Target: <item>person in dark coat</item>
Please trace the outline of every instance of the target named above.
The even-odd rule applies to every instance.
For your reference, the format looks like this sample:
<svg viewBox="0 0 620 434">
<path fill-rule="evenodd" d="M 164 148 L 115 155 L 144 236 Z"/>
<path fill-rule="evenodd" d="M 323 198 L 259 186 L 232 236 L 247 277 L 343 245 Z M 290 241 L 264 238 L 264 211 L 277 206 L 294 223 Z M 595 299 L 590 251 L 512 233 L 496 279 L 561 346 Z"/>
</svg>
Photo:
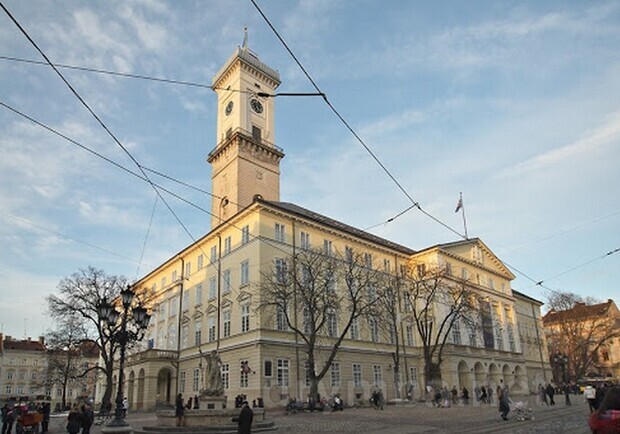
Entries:
<svg viewBox="0 0 620 434">
<path fill-rule="evenodd" d="M 11 434 L 12 429 L 15 418 L 14 415 L 14 409 L 5 404 L 2 410 L 2 434 Z"/>
<path fill-rule="evenodd" d="M 554 397 L 555 391 L 554 387 L 549 383 L 546 388 L 546 392 L 549 397 L 549 405 L 555 405 Z"/>
<path fill-rule="evenodd" d="M 71 410 L 68 415 L 67 419 L 68 421 L 67 426 L 67 430 L 69 434 L 78 434 L 82 427 L 82 414 L 80 409 L 76 404 Z"/>
<path fill-rule="evenodd" d="M 249 406 L 247 401 L 243 401 L 242 407 L 241 411 L 239 415 L 238 426 L 238 434 L 251 434 L 251 428 L 253 420 L 253 411 Z"/>
<path fill-rule="evenodd" d="M 177 396 L 175 403 L 175 415 L 177 419 L 176 424 L 178 426 L 184 426 L 185 424 L 185 409 L 182 395 L 180 392 Z"/>
<path fill-rule="evenodd" d="M 90 404 L 84 404 L 82 407 L 82 434 L 90 434 L 90 429 L 94 421 L 94 413 Z"/>
<path fill-rule="evenodd" d="M 43 419 L 41 423 L 41 432 L 44 434 L 48 432 L 50 417 L 51 407 L 51 403 L 47 402 L 42 405 L 41 412 L 43 415 Z"/>
</svg>

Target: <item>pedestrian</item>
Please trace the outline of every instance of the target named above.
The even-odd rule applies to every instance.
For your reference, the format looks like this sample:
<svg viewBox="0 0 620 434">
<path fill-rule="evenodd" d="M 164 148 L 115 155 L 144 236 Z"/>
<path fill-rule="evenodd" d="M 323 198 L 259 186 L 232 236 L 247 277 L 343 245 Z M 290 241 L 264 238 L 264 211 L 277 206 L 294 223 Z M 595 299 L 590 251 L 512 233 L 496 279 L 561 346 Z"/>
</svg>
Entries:
<svg viewBox="0 0 620 434">
<path fill-rule="evenodd" d="M 192 409 L 192 405 L 193 399 L 190 395 L 190 399 L 189 397 L 186 407 L 188 409 Z"/>
<path fill-rule="evenodd" d="M 2 434 L 11 434 L 13 424 L 15 419 L 14 414 L 14 409 L 7 404 L 5 404 L 1 411 L 2 417 Z"/>
<path fill-rule="evenodd" d="M 589 425 L 593 434 L 620 433 L 620 387 L 611 387 L 608 390 L 598 410 L 594 411 L 591 415 L 589 421 Z"/>
<path fill-rule="evenodd" d="M 481 402 L 486 404 L 487 402 L 487 390 L 483 384 L 480 389 L 480 400 Z"/>
<path fill-rule="evenodd" d="M 448 387 L 444 386 L 441 391 L 441 395 L 442 403 L 443 408 L 449 408 L 450 406 L 450 393 L 447 388 Z"/>
<path fill-rule="evenodd" d="M 193 409 L 199 409 L 199 400 L 197 395 L 195 395 L 194 398 Z"/>
<path fill-rule="evenodd" d="M 501 416 L 503 420 L 508 420 L 508 413 L 510 412 L 510 408 L 509 403 L 510 403 L 509 394 L 509 390 L 507 384 L 502 386 L 498 386 L 497 391 L 498 398 L 499 404 L 499 409 Z M 500 382 L 504 382 L 501 379 Z"/>
<path fill-rule="evenodd" d="M 251 434 L 251 428 L 253 420 L 253 411 L 249 406 L 247 401 L 243 401 L 241 411 L 239 415 L 238 422 L 238 434 Z"/>
<path fill-rule="evenodd" d="M 555 405 L 554 397 L 555 391 L 554 387 L 549 383 L 548 384 L 546 388 L 546 392 L 549 398 L 549 405 L 551 405 L 551 406 Z"/>
<path fill-rule="evenodd" d="M 176 426 L 184 426 L 185 424 L 185 409 L 182 395 L 180 392 L 177 396 L 175 403 L 175 415 L 177 420 L 176 421 Z"/>
<path fill-rule="evenodd" d="M 456 385 L 454 385 L 452 391 L 451 390 L 452 396 L 452 404 L 454 404 L 454 405 L 458 404 L 458 391 L 456 387 Z"/>
<path fill-rule="evenodd" d="M 548 405 L 547 398 L 547 396 L 545 388 L 541 383 L 539 383 L 538 388 L 538 393 L 541 405 L 543 404 Z"/>
<path fill-rule="evenodd" d="M 122 406 L 123 416 L 122 414 L 123 420 L 126 416 L 129 408 L 128 399 L 125 397 L 122 402 Z"/>
<path fill-rule="evenodd" d="M 44 434 L 48 432 L 50 418 L 51 406 L 51 402 L 47 402 L 42 404 L 41 411 L 42 415 L 43 413 L 43 419 L 41 423 L 41 432 Z"/>
<path fill-rule="evenodd" d="M 474 388 L 474 392 L 475 396 L 477 402 L 479 402 L 481 398 L 481 390 L 479 386 L 477 384 Z"/>
<path fill-rule="evenodd" d="M 564 384 L 565 403 L 566 406 L 570 406 L 571 405 L 570 394 L 570 390 L 571 388 L 569 384 Z"/>
<path fill-rule="evenodd" d="M 82 406 L 82 434 L 90 434 L 90 429 L 94 421 L 94 413 L 91 406 L 87 403 Z"/>
<path fill-rule="evenodd" d="M 494 404 L 493 403 L 493 390 L 491 386 L 488 386 L 487 389 L 487 393 L 488 395 L 487 400 L 490 405 Z M 501 380 L 499 381 L 504 381 L 502 380 Z"/>
<path fill-rule="evenodd" d="M 462 389 L 462 400 L 464 405 L 469 405 L 469 393 L 468 389 L 464 386 Z"/>
<path fill-rule="evenodd" d="M 70 411 L 67 418 L 68 422 L 66 427 L 69 434 L 78 434 L 82 427 L 82 414 L 80 408 L 76 405 Z"/>
<path fill-rule="evenodd" d="M 596 391 L 593 386 L 589 385 L 587 385 L 584 390 L 584 398 L 587 403 L 588 403 L 590 411 L 592 414 L 596 409 Z"/>
</svg>

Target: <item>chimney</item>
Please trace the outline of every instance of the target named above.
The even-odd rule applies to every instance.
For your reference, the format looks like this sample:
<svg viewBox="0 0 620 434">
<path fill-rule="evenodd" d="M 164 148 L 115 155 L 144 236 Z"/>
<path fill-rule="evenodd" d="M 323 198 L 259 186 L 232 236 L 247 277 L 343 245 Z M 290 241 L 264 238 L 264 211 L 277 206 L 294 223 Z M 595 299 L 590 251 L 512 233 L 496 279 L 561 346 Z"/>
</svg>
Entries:
<svg viewBox="0 0 620 434">
<path fill-rule="evenodd" d="M 39 336 L 39 342 L 43 345 L 45 345 L 45 340 L 44 336 Z"/>
<path fill-rule="evenodd" d="M 0 332 L 0 353 L 3 353 L 4 349 L 4 337 L 3 333 Z"/>
</svg>

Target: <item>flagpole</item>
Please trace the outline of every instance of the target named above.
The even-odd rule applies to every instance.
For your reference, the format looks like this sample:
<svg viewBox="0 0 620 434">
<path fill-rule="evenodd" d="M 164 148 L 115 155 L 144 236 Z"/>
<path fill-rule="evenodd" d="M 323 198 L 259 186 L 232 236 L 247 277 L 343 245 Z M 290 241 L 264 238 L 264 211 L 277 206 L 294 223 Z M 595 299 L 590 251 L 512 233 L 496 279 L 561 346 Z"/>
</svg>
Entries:
<svg viewBox="0 0 620 434">
<path fill-rule="evenodd" d="M 460 201 L 462 214 L 464 229 L 465 234 L 465 238 L 468 239 L 467 223 L 466 222 L 465 209 L 462 197 L 462 192 L 460 192 Z"/>
</svg>

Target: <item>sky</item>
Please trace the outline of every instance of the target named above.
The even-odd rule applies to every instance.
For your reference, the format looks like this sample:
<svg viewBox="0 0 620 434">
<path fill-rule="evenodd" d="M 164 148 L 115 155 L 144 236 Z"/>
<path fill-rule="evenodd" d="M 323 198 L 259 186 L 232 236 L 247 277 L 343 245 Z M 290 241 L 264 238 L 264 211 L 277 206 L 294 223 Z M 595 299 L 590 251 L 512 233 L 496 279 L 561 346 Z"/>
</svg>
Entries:
<svg viewBox="0 0 620 434">
<path fill-rule="evenodd" d="M 545 302 L 550 289 L 619 302 L 620 253 L 609 254 L 620 247 L 620 6 L 617 1 L 513 1 L 255 0 L 323 93 L 390 174 L 391 178 L 319 97 L 277 97 L 275 142 L 287 154 L 281 163 L 281 198 L 416 250 L 461 239 L 463 219 L 454 209 L 462 191 L 469 237 L 478 237 L 517 275 L 512 288 Z M 7 59 L 45 60 L 4 11 L 0 11 L 0 195 L 0 277 L 1 281 L 0 332 L 16 337 L 41 335 L 52 326 L 44 298 L 57 290 L 59 280 L 89 266 L 135 280 L 210 230 L 210 215 L 173 198 L 165 196 L 191 238 L 146 183 L 12 111 L 5 104 L 135 172 L 135 164 L 111 138 L 50 67 Z M 281 74 L 280 92 L 317 92 L 250 0 L 161 1 L 157 0 L 55 1 L 0 0 L 53 63 L 198 83 L 204 86 L 176 85 L 61 68 L 62 74 L 139 164 L 210 192 L 210 169 L 205 158 L 215 146 L 216 94 L 206 86 L 242 40 L 247 25 L 249 48 Z M 211 196 L 151 174 L 153 180 L 205 209 L 210 209 Z M 427 214 L 414 208 L 386 223 L 411 205 L 414 199 Z"/>
</svg>

